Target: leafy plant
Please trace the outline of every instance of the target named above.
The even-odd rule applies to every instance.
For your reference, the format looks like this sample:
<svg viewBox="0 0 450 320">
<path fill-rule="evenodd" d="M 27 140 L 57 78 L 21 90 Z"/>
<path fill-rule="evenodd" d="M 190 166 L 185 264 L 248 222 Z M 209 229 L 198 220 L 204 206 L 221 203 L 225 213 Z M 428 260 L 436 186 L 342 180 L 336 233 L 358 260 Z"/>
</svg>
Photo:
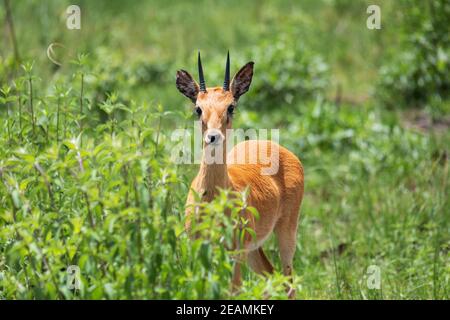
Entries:
<svg viewBox="0 0 450 320">
<path fill-rule="evenodd" d="M 429 1 L 402 2 L 405 25 L 404 31 L 406 39 L 402 45 L 403 50 L 397 54 L 392 60 L 381 69 L 380 76 L 379 94 L 383 97 L 385 102 L 392 107 L 398 103 L 407 107 L 422 107 L 429 104 L 436 106 L 436 102 L 449 99 L 450 85 L 450 39 L 447 29 L 450 12 L 450 4 L 443 0 L 433 0 Z"/>
</svg>

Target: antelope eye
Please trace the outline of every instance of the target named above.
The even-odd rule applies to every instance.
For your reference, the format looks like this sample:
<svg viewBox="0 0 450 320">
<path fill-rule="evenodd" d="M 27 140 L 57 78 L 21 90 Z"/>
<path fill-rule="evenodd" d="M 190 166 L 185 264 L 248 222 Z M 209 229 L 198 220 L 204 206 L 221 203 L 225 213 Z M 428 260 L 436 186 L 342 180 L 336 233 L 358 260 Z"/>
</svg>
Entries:
<svg viewBox="0 0 450 320">
<path fill-rule="evenodd" d="M 230 105 L 227 110 L 227 112 L 230 116 L 231 115 L 234 113 L 234 108 L 236 108 L 232 105 Z"/>
<path fill-rule="evenodd" d="M 200 117 L 202 114 L 202 109 L 201 108 L 197 106 L 195 109 L 195 112 L 198 117 Z"/>
</svg>

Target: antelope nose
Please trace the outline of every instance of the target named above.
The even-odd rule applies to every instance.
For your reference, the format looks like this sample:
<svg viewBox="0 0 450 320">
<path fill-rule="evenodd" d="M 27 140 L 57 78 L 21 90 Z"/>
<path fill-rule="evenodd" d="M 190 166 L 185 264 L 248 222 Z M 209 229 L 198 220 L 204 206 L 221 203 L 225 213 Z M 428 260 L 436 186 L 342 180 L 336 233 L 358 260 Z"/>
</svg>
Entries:
<svg viewBox="0 0 450 320">
<path fill-rule="evenodd" d="M 212 135 L 208 135 L 208 138 L 210 143 L 214 143 L 215 142 L 217 137 L 218 137 L 218 136 L 214 134 Z"/>
<path fill-rule="evenodd" d="M 217 144 L 220 142 L 221 134 L 219 131 L 208 131 L 205 136 L 205 140 L 206 144 Z"/>
</svg>

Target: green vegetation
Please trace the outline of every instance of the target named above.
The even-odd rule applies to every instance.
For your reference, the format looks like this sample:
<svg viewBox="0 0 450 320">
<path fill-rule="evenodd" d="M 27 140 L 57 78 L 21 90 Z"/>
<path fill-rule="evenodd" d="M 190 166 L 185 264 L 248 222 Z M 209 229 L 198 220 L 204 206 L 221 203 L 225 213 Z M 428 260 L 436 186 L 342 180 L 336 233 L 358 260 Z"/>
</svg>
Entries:
<svg viewBox="0 0 450 320">
<path fill-rule="evenodd" d="M 230 48 L 233 72 L 250 59 L 255 61 L 255 75 L 250 91 L 240 101 L 234 126 L 238 128 L 279 128 L 281 144 L 293 151 L 304 163 L 306 183 L 295 260 L 297 299 L 450 299 L 450 188 L 449 179 L 450 113 L 448 95 L 449 78 L 448 5 L 443 1 L 430 1 L 426 9 L 421 1 L 288 1 L 274 0 L 255 3 L 239 1 L 120 1 L 78 1 L 82 16 L 81 30 L 67 30 L 65 11 L 71 1 L 41 1 L 9 1 L 17 46 L 13 45 L 5 2 L 0 5 L 0 20 L 6 36 L 0 48 L 0 224 L 0 299 L 170 299 L 263 298 L 286 299 L 285 278 L 278 273 L 265 279 L 245 269 L 243 289 L 236 295 L 229 293 L 233 258 L 228 249 L 236 219 L 226 219 L 222 212 L 230 207 L 236 215 L 246 203 L 239 197 L 231 201 L 227 190 L 211 204 L 201 204 L 206 218 L 196 227 L 200 236 L 194 241 L 184 233 L 184 205 L 190 182 L 198 168 L 194 165 L 176 165 L 170 155 L 175 145 L 170 138 L 175 128 L 192 128 L 192 106 L 175 88 L 175 71 L 182 68 L 196 75 L 196 51 L 201 48 L 207 85 L 221 84 L 226 52 Z M 382 12 L 382 30 L 366 29 L 367 5 L 378 4 Z M 67 268 L 72 264 L 80 268 L 81 286 L 77 291 L 69 288 Z M 367 284 L 371 264 L 381 268 L 381 289 L 370 289 Z M 277 269 L 281 271 L 275 238 L 271 238 L 264 247 Z M 54 47 L 54 58 L 63 64 L 59 67 L 47 59 L 46 52 L 51 42 L 63 45 Z"/>
<path fill-rule="evenodd" d="M 404 49 L 383 68 L 381 74 L 381 93 L 385 94 L 384 103 L 392 106 L 393 101 L 399 102 L 407 106 L 415 105 L 422 106 L 428 106 L 435 115 L 441 115 L 450 111 L 448 102 L 450 89 L 450 38 L 447 28 L 450 11 L 450 3 L 446 1 L 434 0 L 430 1 L 420 2 L 415 6 L 408 6 L 405 1 L 405 22 L 404 31 L 406 35 L 404 41 Z M 395 95 L 399 94 L 400 98 L 394 99 Z"/>
</svg>

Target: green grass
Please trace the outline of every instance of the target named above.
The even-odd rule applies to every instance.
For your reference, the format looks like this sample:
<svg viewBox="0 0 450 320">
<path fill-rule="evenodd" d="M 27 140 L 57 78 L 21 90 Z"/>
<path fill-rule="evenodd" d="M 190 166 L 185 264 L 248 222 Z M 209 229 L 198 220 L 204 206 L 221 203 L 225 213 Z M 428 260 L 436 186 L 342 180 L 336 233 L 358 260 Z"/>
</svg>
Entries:
<svg viewBox="0 0 450 320">
<path fill-rule="evenodd" d="M 0 48 L 0 124 L 3 129 L 0 134 L 0 298 L 11 299 L 115 299 L 286 298 L 283 275 L 277 274 L 265 280 L 245 269 L 243 290 L 236 296 L 228 293 L 233 262 L 225 247 L 231 236 L 231 221 L 224 221 L 225 229 L 218 227 L 227 206 L 240 207 L 244 204 L 228 201 L 226 193 L 202 209 L 208 217 L 200 227 L 202 238 L 191 241 L 184 232 L 184 205 L 189 185 L 198 168 L 193 165 L 177 165 L 169 158 L 175 144 L 169 139 L 174 128 L 192 128 L 191 105 L 177 92 L 174 83 L 174 72 L 182 67 L 195 73 L 195 52 L 201 48 L 208 85 L 220 84 L 226 49 L 232 52 L 233 71 L 250 59 L 256 60 L 256 70 L 251 92 L 243 97 L 237 111 L 235 128 L 280 128 L 280 142 L 301 158 L 305 169 L 305 198 L 302 206 L 295 263 L 297 297 L 301 299 L 449 299 L 450 275 L 449 130 L 418 131 L 405 126 L 402 112 L 386 108 L 372 97 L 379 67 L 394 49 L 385 47 L 399 42 L 394 27 L 400 23 L 392 2 L 380 1 L 386 28 L 378 34 L 365 29 L 365 1 L 305 1 L 299 4 L 272 0 L 257 5 L 243 1 L 195 2 L 132 2 L 125 7 L 121 2 L 82 2 L 82 31 L 67 31 L 62 15 L 68 3 L 56 1 L 13 3 L 12 8 L 23 68 L 14 65 L 11 46 Z M 44 57 L 50 42 L 62 42 L 67 48 L 58 55 L 64 66 L 57 68 Z M 82 289 L 69 290 L 67 269 L 71 264 L 80 267 Z M 369 289 L 367 283 L 371 264 L 381 268 L 381 289 Z M 273 237 L 264 245 L 269 257 L 280 271 L 276 242 Z M 342 85 L 342 104 L 334 103 L 337 85 Z M 268 94 L 262 90 L 276 82 L 282 87 Z M 285 50 L 270 50 L 275 45 L 286 45 Z M 6 16 L 0 11 L 0 22 Z"/>
</svg>

